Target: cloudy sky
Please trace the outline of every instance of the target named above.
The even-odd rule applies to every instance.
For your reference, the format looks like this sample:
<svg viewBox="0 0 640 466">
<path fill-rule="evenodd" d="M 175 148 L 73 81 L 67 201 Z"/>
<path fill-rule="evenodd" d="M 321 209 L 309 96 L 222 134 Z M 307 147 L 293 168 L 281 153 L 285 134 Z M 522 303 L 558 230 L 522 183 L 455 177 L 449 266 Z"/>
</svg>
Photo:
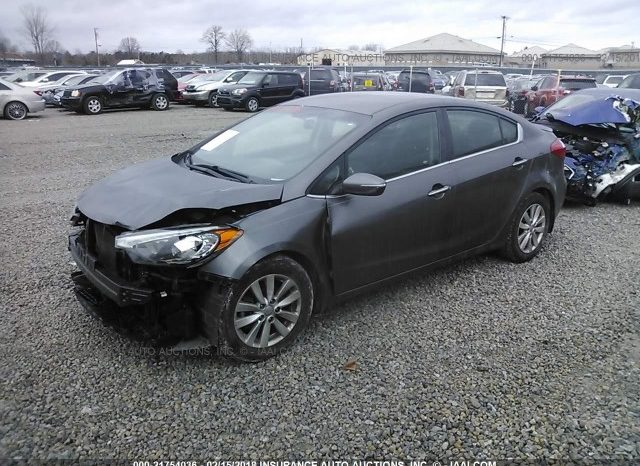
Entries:
<svg viewBox="0 0 640 466">
<path fill-rule="evenodd" d="M 213 24 L 221 25 L 227 31 L 240 27 L 248 30 L 254 41 L 254 48 L 275 49 L 299 46 L 301 38 L 306 49 L 318 46 L 345 48 L 352 44 L 378 43 L 388 48 L 443 32 L 449 32 L 496 48 L 500 47 L 501 15 L 508 15 L 506 51 L 511 53 L 528 45 L 538 45 L 551 49 L 570 42 L 592 49 L 634 43 L 640 47 L 640 28 L 634 26 L 640 16 L 640 0 L 550 0 L 524 1 L 494 0 L 412 0 L 311 0 L 305 1 L 251 0 L 1 0 L 0 33 L 22 48 L 29 47 L 21 31 L 21 7 L 29 3 L 44 6 L 55 29 L 55 37 L 66 49 L 88 51 L 94 48 L 93 28 L 98 26 L 103 51 L 116 49 L 122 36 L 135 36 L 144 50 L 173 52 L 180 49 L 186 52 L 203 51 L 206 47 L 199 40 L 203 30 Z"/>
</svg>

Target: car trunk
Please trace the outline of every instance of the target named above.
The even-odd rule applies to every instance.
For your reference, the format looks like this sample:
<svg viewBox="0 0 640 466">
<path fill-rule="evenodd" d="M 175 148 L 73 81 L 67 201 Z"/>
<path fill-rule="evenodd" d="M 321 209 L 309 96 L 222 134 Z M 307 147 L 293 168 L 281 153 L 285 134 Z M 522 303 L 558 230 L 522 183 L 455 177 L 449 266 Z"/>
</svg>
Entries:
<svg viewBox="0 0 640 466">
<path fill-rule="evenodd" d="M 465 86 L 465 91 L 464 96 L 467 98 L 477 100 L 506 100 L 506 88 L 502 87 L 492 86 Z"/>
</svg>

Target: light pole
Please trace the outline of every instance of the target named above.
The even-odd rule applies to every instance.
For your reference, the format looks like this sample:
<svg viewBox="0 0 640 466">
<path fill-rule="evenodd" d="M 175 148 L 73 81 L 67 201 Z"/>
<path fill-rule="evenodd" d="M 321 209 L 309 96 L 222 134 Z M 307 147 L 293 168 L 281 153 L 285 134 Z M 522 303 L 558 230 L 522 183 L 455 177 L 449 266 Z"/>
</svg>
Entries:
<svg viewBox="0 0 640 466">
<path fill-rule="evenodd" d="M 508 17 L 503 15 L 502 17 L 501 15 L 502 21 L 502 26 L 501 45 L 499 61 L 499 67 L 503 67 L 503 60 L 504 46 L 505 40 L 506 26 L 506 22 L 508 18 Z"/>
<path fill-rule="evenodd" d="M 98 68 L 100 66 L 100 62 L 98 46 L 98 28 L 95 28 L 94 26 L 94 30 L 95 48 L 97 60 L 97 64 Z"/>
</svg>

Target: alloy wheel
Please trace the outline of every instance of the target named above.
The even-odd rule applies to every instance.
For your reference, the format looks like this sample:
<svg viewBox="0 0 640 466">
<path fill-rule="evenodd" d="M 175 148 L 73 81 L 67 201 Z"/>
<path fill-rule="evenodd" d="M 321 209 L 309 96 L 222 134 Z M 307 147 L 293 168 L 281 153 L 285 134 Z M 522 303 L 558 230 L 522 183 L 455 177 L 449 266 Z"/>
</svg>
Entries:
<svg viewBox="0 0 640 466">
<path fill-rule="evenodd" d="M 259 105 L 257 100 L 255 99 L 251 99 L 247 102 L 247 106 L 249 110 L 249 111 L 254 112 L 258 110 Z"/>
<path fill-rule="evenodd" d="M 256 280 L 244 290 L 236 306 L 234 314 L 234 325 L 237 335 L 245 345 L 256 348 L 266 348 L 275 345 L 284 339 L 293 329 L 300 316 L 302 304 L 302 299 L 299 287 L 293 279 L 284 275 L 276 274 L 270 274 Z"/>
<path fill-rule="evenodd" d="M 536 203 L 528 207 L 523 214 L 520 220 L 518 228 L 518 244 L 521 251 L 527 254 L 529 254 L 536 250 L 540 245 L 545 233 L 546 223 L 546 218 L 544 209 L 540 204 Z"/>
<path fill-rule="evenodd" d="M 87 106 L 89 112 L 95 114 L 95 113 L 99 113 L 101 110 L 101 104 L 99 99 L 95 98 L 92 98 L 88 101 Z"/>
<path fill-rule="evenodd" d="M 12 102 L 8 104 L 6 111 L 10 119 L 16 120 L 20 120 L 25 118 L 27 113 L 27 109 L 25 105 L 19 102 Z"/>
</svg>

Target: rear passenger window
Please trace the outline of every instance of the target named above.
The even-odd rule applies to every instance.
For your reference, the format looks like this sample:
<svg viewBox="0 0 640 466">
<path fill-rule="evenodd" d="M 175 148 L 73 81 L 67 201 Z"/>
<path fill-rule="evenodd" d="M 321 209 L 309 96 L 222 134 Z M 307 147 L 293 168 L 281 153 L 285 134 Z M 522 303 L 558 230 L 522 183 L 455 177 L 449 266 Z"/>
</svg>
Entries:
<svg viewBox="0 0 640 466">
<path fill-rule="evenodd" d="M 427 112 L 406 117 L 390 123 L 379 130 L 349 153 L 347 159 L 349 174 L 358 173 L 370 173 L 384 179 L 388 179 L 429 167 L 440 163 L 440 146 L 438 134 L 437 118 L 435 112 Z"/>
<path fill-rule="evenodd" d="M 453 158 L 457 158 L 517 141 L 517 125 L 492 114 L 469 110 L 453 110 L 447 110 L 447 114 L 452 136 Z"/>
</svg>

